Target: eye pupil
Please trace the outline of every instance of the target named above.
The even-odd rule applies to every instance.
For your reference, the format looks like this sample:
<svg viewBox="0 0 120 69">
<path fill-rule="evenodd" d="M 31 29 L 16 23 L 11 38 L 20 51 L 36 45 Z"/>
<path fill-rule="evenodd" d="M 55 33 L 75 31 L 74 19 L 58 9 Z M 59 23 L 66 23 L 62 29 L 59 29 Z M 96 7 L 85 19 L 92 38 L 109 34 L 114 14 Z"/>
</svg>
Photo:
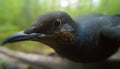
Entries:
<svg viewBox="0 0 120 69">
<path fill-rule="evenodd" d="M 56 19 L 54 23 L 54 26 L 59 26 L 61 24 L 61 20 L 60 19 Z"/>
</svg>

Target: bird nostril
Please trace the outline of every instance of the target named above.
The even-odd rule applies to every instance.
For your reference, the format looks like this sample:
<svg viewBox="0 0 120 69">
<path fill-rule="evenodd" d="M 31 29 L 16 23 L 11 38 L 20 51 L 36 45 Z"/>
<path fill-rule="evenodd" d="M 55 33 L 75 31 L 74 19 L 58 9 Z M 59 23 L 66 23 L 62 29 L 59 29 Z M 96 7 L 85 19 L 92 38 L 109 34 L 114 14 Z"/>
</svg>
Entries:
<svg viewBox="0 0 120 69">
<path fill-rule="evenodd" d="M 35 32 L 35 27 L 33 26 L 29 27 L 28 29 L 24 30 L 25 35 L 26 34 L 30 34 Z"/>
<path fill-rule="evenodd" d="M 28 29 L 23 32 L 26 34 L 31 34 L 32 32 L 33 31 Z"/>
</svg>

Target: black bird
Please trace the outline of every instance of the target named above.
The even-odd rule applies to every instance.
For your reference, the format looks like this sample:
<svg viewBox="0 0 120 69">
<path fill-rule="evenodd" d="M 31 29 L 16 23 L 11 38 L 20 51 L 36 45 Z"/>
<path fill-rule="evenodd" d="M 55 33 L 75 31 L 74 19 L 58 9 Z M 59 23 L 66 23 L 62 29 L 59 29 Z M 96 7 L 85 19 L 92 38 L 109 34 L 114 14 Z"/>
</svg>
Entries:
<svg viewBox="0 0 120 69">
<path fill-rule="evenodd" d="M 41 42 L 45 44 L 50 46 L 52 48 L 60 55 L 66 58 L 76 62 L 95 62 L 102 61 L 106 59 L 116 52 L 118 50 L 120 41 L 120 17 L 118 16 L 109 16 L 97 14 L 82 15 L 77 17 L 73 19 L 67 13 L 60 11 L 52 11 L 54 12 L 49 12 L 45 14 L 38 16 L 32 24 L 32 25 L 25 30 L 19 33 L 13 35 L 6 39 L 2 44 L 10 43 L 20 41 L 29 40 Z"/>
</svg>

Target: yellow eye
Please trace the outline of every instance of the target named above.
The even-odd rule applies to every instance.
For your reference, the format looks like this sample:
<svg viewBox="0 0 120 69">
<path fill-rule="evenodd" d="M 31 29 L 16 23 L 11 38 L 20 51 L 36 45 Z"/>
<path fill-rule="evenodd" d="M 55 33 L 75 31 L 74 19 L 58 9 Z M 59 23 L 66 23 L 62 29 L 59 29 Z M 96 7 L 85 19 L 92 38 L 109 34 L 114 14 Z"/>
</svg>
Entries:
<svg viewBox="0 0 120 69">
<path fill-rule="evenodd" d="M 61 25 L 61 20 L 59 19 L 57 19 L 53 22 L 53 26 L 57 27 Z"/>
</svg>

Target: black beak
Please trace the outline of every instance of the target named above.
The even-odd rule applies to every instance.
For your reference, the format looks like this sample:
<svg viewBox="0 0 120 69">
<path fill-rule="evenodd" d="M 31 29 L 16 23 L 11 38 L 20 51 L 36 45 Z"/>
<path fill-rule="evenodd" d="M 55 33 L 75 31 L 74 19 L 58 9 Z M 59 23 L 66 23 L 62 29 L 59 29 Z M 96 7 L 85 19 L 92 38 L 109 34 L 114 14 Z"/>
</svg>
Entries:
<svg viewBox="0 0 120 69">
<path fill-rule="evenodd" d="M 23 30 L 22 32 L 18 32 L 18 33 L 12 35 L 6 39 L 1 43 L 3 45 L 9 43 L 17 42 L 20 41 L 31 40 L 35 40 L 39 38 L 45 37 L 45 35 L 38 33 L 25 34 Z"/>
</svg>

